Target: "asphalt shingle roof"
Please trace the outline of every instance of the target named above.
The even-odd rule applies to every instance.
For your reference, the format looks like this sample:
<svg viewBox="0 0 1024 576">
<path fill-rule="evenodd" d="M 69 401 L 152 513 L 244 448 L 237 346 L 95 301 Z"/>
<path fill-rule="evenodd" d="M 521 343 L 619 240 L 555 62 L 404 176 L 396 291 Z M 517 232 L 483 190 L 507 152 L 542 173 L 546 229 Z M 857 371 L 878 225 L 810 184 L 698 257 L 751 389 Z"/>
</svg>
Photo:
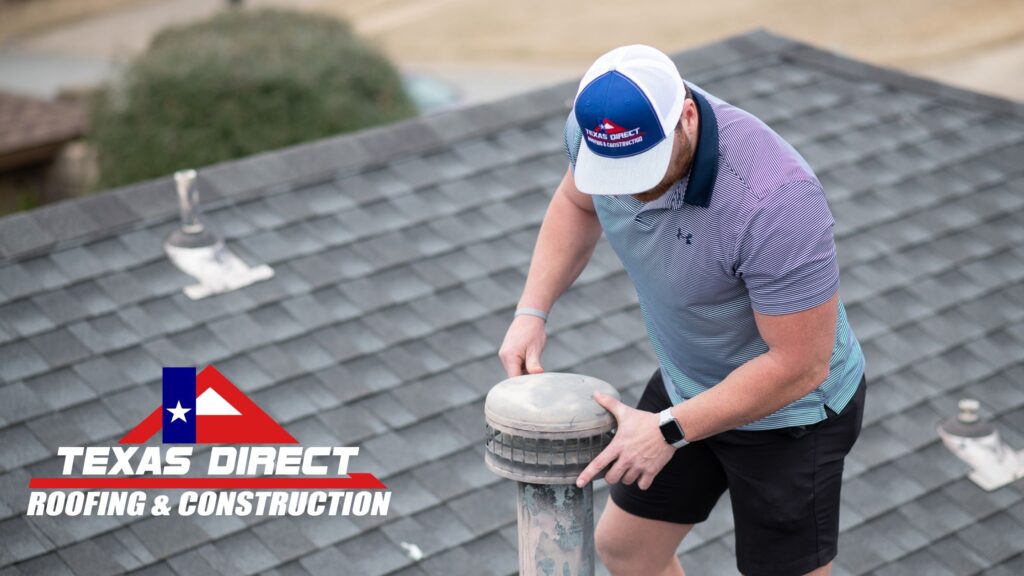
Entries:
<svg viewBox="0 0 1024 576">
<path fill-rule="evenodd" d="M 247 262 L 273 265 L 274 279 L 194 303 L 180 292 L 191 281 L 166 260 L 160 242 L 178 223 L 170 178 L 0 218 L 0 514 L 0 574 L 109 574 L 132 570 L 148 574 L 509 574 L 516 571 L 514 487 L 483 468 L 482 402 L 487 390 L 504 376 L 494 354 L 513 310 L 546 201 L 566 168 L 560 135 L 575 84 L 569 83 L 513 98 L 214 166 L 200 171 L 206 219 Z M 867 357 L 869 385 L 863 434 L 847 461 L 837 574 L 1020 574 L 1024 569 L 1024 480 L 987 494 L 965 479 L 966 468 L 940 445 L 933 427 L 964 396 L 976 397 L 1004 436 L 1019 449 L 1024 441 L 1024 106 L 881 69 L 761 31 L 682 53 L 675 58 L 686 78 L 763 118 L 804 154 L 823 181 L 836 221 L 844 300 Z M 57 445 L 113 443 L 160 403 L 160 366 L 212 363 L 305 444 L 362 446 L 357 468 L 375 473 L 394 490 L 388 518 L 26 518 L 29 477 L 58 475 Z M 602 241 L 589 267 L 553 311 L 545 367 L 605 378 L 633 401 L 656 364 L 643 331 L 633 288 L 610 248 Z M 708 521 L 695 529 L 680 549 L 685 566 L 695 574 L 734 574 L 732 518 L 725 498 Z M 416 563 L 407 556 L 400 543 L 415 542 L 426 556 Z"/>
</svg>

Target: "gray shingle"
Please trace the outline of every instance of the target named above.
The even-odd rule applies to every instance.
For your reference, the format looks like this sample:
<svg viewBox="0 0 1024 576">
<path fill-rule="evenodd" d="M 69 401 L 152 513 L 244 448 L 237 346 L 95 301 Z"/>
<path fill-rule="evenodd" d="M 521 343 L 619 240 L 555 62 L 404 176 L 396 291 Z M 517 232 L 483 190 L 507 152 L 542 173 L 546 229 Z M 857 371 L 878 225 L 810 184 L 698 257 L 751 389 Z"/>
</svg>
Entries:
<svg viewBox="0 0 1024 576">
<path fill-rule="evenodd" d="M 959 505 L 962 509 L 976 519 L 981 520 L 1020 501 L 1023 496 L 1008 486 L 989 492 L 984 491 L 965 478 L 963 478 L 943 488 L 944 494 Z"/>
<path fill-rule="evenodd" d="M 126 272 L 118 272 L 97 278 L 96 282 L 113 302 L 119 306 L 129 305 L 140 301 L 144 299 L 149 295 L 146 289 L 133 275 Z"/>
<path fill-rule="evenodd" d="M 899 509 L 899 513 L 905 517 L 915 528 L 925 534 L 930 541 L 934 541 L 960 530 L 973 522 L 973 518 L 962 510 L 958 505 L 939 491 L 927 493 L 919 499 L 902 505 Z"/>
<path fill-rule="evenodd" d="M 45 362 L 26 341 L 16 341 L 0 346 L 0 382 L 12 382 L 16 380 L 37 374 L 46 370 L 47 366 Z"/>
<path fill-rule="evenodd" d="M 175 574 L 182 575 L 186 574 L 200 576 L 220 576 L 226 573 L 221 568 L 228 563 L 219 557 L 211 561 L 208 557 L 210 551 L 208 546 L 192 549 L 185 551 L 166 560 L 167 564 L 172 568 Z M 215 563 L 219 567 L 214 567 Z"/>
<path fill-rule="evenodd" d="M 263 544 L 276 558 L 279 564 L 302 556 L 314 550 L 315 546 L 301 531 L 296 523 L 288 517 L 282 517 L 258 524 L 251 529 L 260 539 Z"/>
<path fill-rule="evenodd" d="M 75 574 L 71 569 L 60 557 L 56 552 L 50 552 L 45 555 L 34 558 L 18 565 L 18 573 L 25 576 L 72 576 Z"/>
<path fill-rule="evenodd" d="M 980 570 L 991 565 L 991 561 L 974 550 L 960 539 L 954 535 L 932 544 L 929 548 L 929 552 L 933 554 L 948 568 L 958 575 L 976 574 Z"/>
<path fill-rule="evenodd" d="M 20 300 L 15 302 L 0 306 L 0 326 L 4 327 L 5 331 L 10 333 L 11 337 L 18 336 L 27 336 L 43 332 L 54 327 L 54 322 L 49 319 L 42 309 L 31 301 Z"/>
<path fill-rule="evenodd" d="M 358 445 L 362 440 L 384 432 L 388 429 L 377 417 L 365 410 L 359 409 L 353 406 L 341 406 L 332 410 L 324 411 L 318 416 L 328 428 L 336 435 L 343 445 Z"/>
<path fill-rule="evenodd" d="M 943 562 L 927 551 L 922 550 L 884 566 L 875 572 L 879 576 L 914 576 L 924 574 L 939 576 L 955 576 L 954 572 L 947 568 Z"/>
<path fill-rule="evenodd" d="M 135 386 L 121 391 L 107 394 L 102 399 L 112 414 L 119 420 L 126 430 L 137 425 L 140 421 L 161 406 L 161 397 L 158 389 L 150 386 Z"/>
<path fill-rule="evenodd" d="M 382 392 L 358 400 L 351 405 L 355 408 L 367 411 L 381 420 L 390 429 L 396 429 L 408 426 L 416 422 L 418 418 L 396 399 L 392 391 Z"/>
<path fill-rule="evenodd" d="M 411 562 L 402 549 L 391 542 L 377 529 L 358 536 L 339 545 L 339 549 L 348 561 L 346 568 L 356 574 L 376 575 L 385 574 Z"/>
<path fill-rule="evenodd" d="M 4 543 L 5 556 L 16 562 L 36 556 L 53 549 L 53 546 L 40 536 L 26 519 L 20 517 L 17 517 L 0 522 L 0 534 Z"/>
<path fill-rule="evenodd" d="M 339 567 L 347 565 L 349 561 L 339 552 L 337 548 L 332 547 L 322 549 L 301 558 L 299 562 L 304 569 L 312 576 L 333 576 L 337 574 Z"/>
<path fill-rule="evenodd" d="M 160 378 L 162 373 L 160 364 L 141 346 L 137 346 L 112 353 L 107 355 L 111 362 L 118 366 L 130 382 L 138 384 L 146 382 L 151 382 Z"/>
<path fill-rule="evenodd" d="M 65 368 L 26 380 L 25 385 L 55 410 L 60 410 L 95 397 L 96 393 L 85 384 L 72 369 Z"/>
<path fill-rule="evenodd" d="M 851 530 L 840 534 L 839 548 L 843 551 L 837 562 L 854 574 L 861 574 L 869 572 L 903 555 L 908 550 L 897 541 L 889 540 L 892 535 L 890 530 L 885 532 L 876 529 L 875 523 L 867 523 Z"/>
<path fill-rule="evenodd" d="M 204 542 L 208 537 L 196 524 L 191 518 L 178 516 L 151 517 L 132 524 L 130 529 L 142 542 L 155 558 L 164 558 Z"/>
<path fill-rule="evenodd" d="M 46 403 L 40 397 L 37 392 L 29 388 L 23 382 L 16 382 L 11 384 L 0 387 L 0 419 L 10 424 L 16 423 L 33 417 L 48 410 Z"/>
<path fill-rule="evenodd" d="M 291 358 L 295 363 L 301 366 L 307 371 L 316 371 L 334 364 L 334 360 L 326 350 L 318 345 L 316 341 L 311 336 L 304 335 L 277 344 L 284 354 Z"/>
<path fill-rule="evenodd" d="M 246 574 L 253 574 L 267 570 L 278 563 L 278 557 L 270 551 L 251 530 L 243 530 L 202 548 L 202 552 L 210 561 L 217 557 L 222 557 L 225 562 L 222 572 L 227 573 L 236 572 Z M 218 566 L 221 562 L 211 562 L 214 566 Z"/>
<path fill-rule="evenodd" d="M 448 505 L 459 517 L 463 522 L 477 534 L 483 534 L 499 528 L 515 521 L 516 516 L 515 512 L 516 490 L 514 483 L 505 481 L 498 483 L 488 488 L 481 489 L 450 501 Z"/>
<path fill-rule="evenodd" d="M 270 345 L 251 351 L 247 356 L 248 362 L 254 362 L 258 368 L 269 376 L 272 381 L 283 381 L 305 373 L 304 368 L 286 355 L 278 346 Z"/>
<path fill-rule="evenodd" d="M 965 528 L 958 533 L 957 537 L 989 561 L 994 563 L 998 563 L 1022 552 L 1021 544 L 1024 540 L 1024 525 L 1010 515 L 1004 512 L 1000 512 L 979 522 Z"/>
<path fill-rule="evenodd" d="M 111 538 L 104 538 L 91 541 L 84 541 L 59 551 L 61 557 L 69 566 L 73 566 L 76 574 L 82 576 L 93 575 L 97 576 L 118 574 L 133 567 L 139 567 L 136 560 L 134 566 L 122 564 L 119 559 L 131 560 L 117 541 Z M 107 546 L 101 547 L 101 543 Z M 110 549 L 112 545 L 114 549 Z"/>
<path fill-rule="evenodd" d="M 67 328 L 74 336 L 96 354 L 103 354 L 111 351 L 125 348 L 139 341 L 140 337 L 122 318 L 120 313 L 112 313 L 73 323 Z"/>
<path fill-rule="evenodd" d="M 456 376 L 449 371 L 426 379 L 414 381 L 393 392 L 395 396 L 403 405 L 407 409 L 418 417 L 426 417 L 473 400 L 477 398 L 476 392 L 469 388 Z"/>
<path fill-rule="evenodd" d="M 692 551 L 681 556 L 681 562 L 684 568 L 688 573 L 701 574 L 734 576 L 739 574 L 736 565 L 735 554 L 720 541 L 716 540 L 698 547 Z"/>
<path fill-rule="evenodd" d="M 317 413 L 320 410 L 325 410 L 337 405 L 338 401 L 314 377 L 306 376 L 273 386 L 267 387 L 251 395 L 252 399 L 277 421 L 288 422 Z"/>
</svg>

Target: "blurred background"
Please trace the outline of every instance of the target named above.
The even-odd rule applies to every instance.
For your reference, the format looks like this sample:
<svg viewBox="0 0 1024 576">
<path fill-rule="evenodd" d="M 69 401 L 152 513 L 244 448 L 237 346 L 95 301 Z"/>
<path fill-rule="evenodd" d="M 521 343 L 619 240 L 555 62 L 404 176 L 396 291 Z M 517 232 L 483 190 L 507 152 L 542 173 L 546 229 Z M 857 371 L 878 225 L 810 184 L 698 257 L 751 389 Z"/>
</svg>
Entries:
<svg viewBox="0 0 1024 576">
<path fill-rule="evenodd" d="M 977 91 L 1024 100 L 1024 3 L 1019 0 L 775 0 L 720 0 L 711 4 L 653 0 L 629 3 L 597 0 L 489 2 L 461 0 L 0 0 L 0 215 L 165 174 L 183 166 L 199 166 L 457 106 L 495 99 L 578 76 L 597 55 L 617 45 L 642 41 L 670 53 L 760 26 L 852 56 Z"/>
</svg>

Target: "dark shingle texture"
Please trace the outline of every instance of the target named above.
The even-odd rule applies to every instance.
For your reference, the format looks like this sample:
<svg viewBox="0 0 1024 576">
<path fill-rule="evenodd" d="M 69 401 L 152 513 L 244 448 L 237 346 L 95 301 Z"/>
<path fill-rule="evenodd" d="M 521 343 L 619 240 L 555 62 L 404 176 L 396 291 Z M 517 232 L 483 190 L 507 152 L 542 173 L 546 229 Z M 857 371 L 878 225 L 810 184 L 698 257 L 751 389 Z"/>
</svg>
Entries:
<svg viewBox="0 0 1024 576">
<path fill-rule="evenodd" d="M 560 137 L 574 82 L 522 96 L 202 169 L 205 217 L 249 263 L 268 263 L 277 270 L 274 279 L 194 303 L 180 293 L 190 280 L 167 263 L 159 242 L 175 225 L 173 189 L 165 179 L 0 220 L 0 353 L 0 567 L 10 573 L 295 574 L 509 574 L 515 571 L 514 490 L 482 465 L 482 398 L 503 373 L 494 355 L 525 277 L 528 259 L 548 198 L 566 169 Z M 847 461 L 838 574 L 1019 574 L 1024 563 L 1024 482 L 986 494 L 965 479 L 966 468 L 939 444 L 933 427 L 964 396 L 976 397 L 1007 439 L 1024 449 L 1024 112 L 1022 106 L 880 69 L 760 31 L 680 54 L 677 60 L 685 77 L 765 119 L 805 155 L 823 182 L 835 215 L 844 302 L 867 355 L 869 388 L 863 434 Z M 361 445 L 358 467 L 377 474 L 395 490 L 388 518 L 25 518 L 29 477 L 59 474 L 55 448 L 65 443 L 111 444 L 158 405 L 161 365 L 213 363 L 306 445 Z M 654 366 L 631 284 L 607 244 L 599 244 L 590 266 L 554 309 L 544 366 L 603 377 L 634 401 Z M 686 568 L 696 574 L 735 574 L 733 520 L 725 498 L 709 521 L 696 528 L 680 550 Z M 426 558 L 414 563 L 401 542 L 418 544 Z"/>
</svg>

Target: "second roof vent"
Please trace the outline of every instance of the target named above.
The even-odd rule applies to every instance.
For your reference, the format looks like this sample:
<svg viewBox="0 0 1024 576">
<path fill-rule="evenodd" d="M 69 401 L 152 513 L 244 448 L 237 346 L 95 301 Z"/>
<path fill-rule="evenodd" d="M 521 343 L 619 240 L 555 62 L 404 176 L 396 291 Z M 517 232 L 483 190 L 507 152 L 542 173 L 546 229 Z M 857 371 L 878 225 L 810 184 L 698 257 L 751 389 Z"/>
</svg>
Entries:
<svg viewBox="0 0 1024 576">
<path fill-rule="evenodd" d="M 993 425 L 982 420 L 979 415 L 980 402 L 973 399 L 961 399 L 958 404 L 960 412 L 956 417 L 949 418 L 939 424 L 938 433 L 947 448 L 972 468 L 968 478 L 987 491 L 992 491 L 1024 476 L 1024 452 L 1018 453 L 1002 441 L 998 432 Z"/>
<path fill-rule="evenodd" d="M 196 279 L 199 283 L 184 287 L 184 292 L 189 299 L 197 300 L 216 294 L 227 292 L 273 277 L 273 269 L 266 265 L 251 267 L 226 247 L 222 239 L 203 225 L 199 217 L 199 192 L 196 182 L 197 173 L 193 170 L 177 171 L 174 176 L 181 216 L 181 228 L 171 231 L 164 243 L 164 249 L 171 261 L 181 270 Z"/>
</svg>

